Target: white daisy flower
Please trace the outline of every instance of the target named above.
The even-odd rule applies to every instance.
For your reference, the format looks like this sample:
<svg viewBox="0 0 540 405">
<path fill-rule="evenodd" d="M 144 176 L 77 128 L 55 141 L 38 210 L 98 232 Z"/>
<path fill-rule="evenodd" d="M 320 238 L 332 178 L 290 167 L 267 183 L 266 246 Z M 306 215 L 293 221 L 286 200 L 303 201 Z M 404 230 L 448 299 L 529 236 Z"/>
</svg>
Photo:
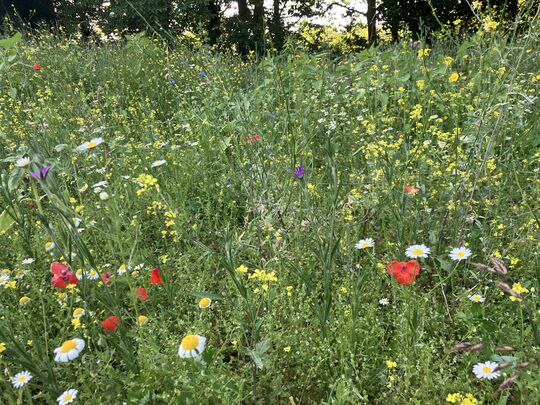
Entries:
<svg viewBox="0 0 540 405">
<path fill-rule="evenodd" d="M 35 260 L 36 259 L 30 258 L 25 258 L 22 262 L 23 265 L 28 265 L 32 264 Z"/>
<path fill-rule="evenodd" d="M 98 272 L 94 270 L 89 270 L 91 271 L 87 273 L 86 276 L 89 280 L 95 280 L 99 278 L 99 276 Z"/>
<path fill-rule="evenodd" d="M 450 254 L 450 258 L 455 261 L 459 261 L 464 260 L 471 256 L 473 252 L 469 249 L 465 247 L 458 247 L 451 250 Z"/>
<path fill-rule="evenodd" d="M 473 372 L 477 378 L 485 378 L 490 380 L 500 377 L 500 371 L 495 371 L 498 365 L 496 362 L 488 361 L 484 363 L 477 363 L 473 368 Z"/>
<path fill-rule="evenodd" d="M 485 297 L 479 294 L 471 294 L 473 295 L 468 295 L 469 300 L 470 300 L 473 302 L 479 303 L 483 303 L 485 301 Z"/>
<path fill-rule="evenodd" d="M 363 239 L 358 241 L 355 245 L 355 248 L 359 250 L 362 249 L 369 248 L 374 246 L 374 240 L 371 238 L 366 238 L 368 239 Z"/>
<path fill-rule="evenodd" d="M 117 274 L 120 275 L 121 275 L 125 274 L 128 269 L 131 269 L 131 266 L 127 266 L 126 264 L 121 264 L 117 270 Z"/>
<path fill-rule="evenodd" d="M 54 242 L 47 242 L 45 245 L 45 251 L 48 252 L 49 252 L 54 249 L 56 245 L 55 244 Z"/>
<path fill-rule="evenodd" d="M 10 278 L 10 275 L 8 274 L 0 274 L 0 286 L 3 286 L 7 284 Z"/>
<path fill-rule="evenodd" d="M 33 375 L 28 371 L 24 371 L 17 373 L 12 379 L 12 385 L 16 388 L 20 388 L 27 384 L 33 377 Z"/>
<path fill-rule="evenodd" d="M 74 401 L 78 393 L 78 390 L 74 389 L 68 389 L 60 395 L 57 399 L 58 405 L 65 405 L 70 403 Z"/>
<path fill-rule="evenodd" d="M 62 345 L 54 350 L 55 355 L 55 361 L 60 362 L 66 362 L 75 359 L 85 347 L 85 343 L 83 339 L 75 338 L 66 341 L 62 343 Z"/>
<path fill-rule="evenodd" d="M 84 152 L 92 149 L 104 142 L 104 138 L 94 138 L 89 141 L 85 142 L 76 149 L 80 152 Z"/>
<path fill-rule="evenodd" d="M 206 338 L 198 335 L 186 335 L 182 340 L 179 346 L 178 353 L 181 358 L 199 358 L 205 347 Z"/>
<path fill-rule="evenodd" d="M 26 167 L 30 164 L 31 160 L 27 157 L 23 157 L 16 160 L 16 164 L 15 162 L 16 167 L 22 168 Z"/>
<path fill-rule="evenodd" d="M 390 303 L 389 299 L 387 298 L 383 298 L 379 300 L 379 304 L 383 306 L 389 305 Z"/>
<path fill-rule="evenodd" d="M 415 259 L 416 258 L 427 258 L 431 251 L 426 245 L 422 244 L 423 245 L 413 245 L 407 248 L 405 254 L 407 257 Z"/>
<path fill-rule="evenodd" d="M 156 160 L 158 161 L 154 161 L 151 165 L 152 168 L 158 167 L 164 165 L 166 162 L 166 160 Z"/>
</svg>

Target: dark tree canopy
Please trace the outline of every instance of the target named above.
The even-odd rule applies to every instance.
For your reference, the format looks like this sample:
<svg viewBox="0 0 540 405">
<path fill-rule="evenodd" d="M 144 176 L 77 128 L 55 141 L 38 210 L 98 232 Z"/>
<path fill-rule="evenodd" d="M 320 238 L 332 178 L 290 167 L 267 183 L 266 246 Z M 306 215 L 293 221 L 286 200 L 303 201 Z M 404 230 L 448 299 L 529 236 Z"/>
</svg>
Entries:
<svg viewBox="0 0 540 405">
<path fill-rule="evenodd" d="M 209 45 L 234 46 L 238 52 L 245 55 L 251 51 L 262 53 L 271 48 L 281 50 L 288 36 L 294 33 L 293 25 L 301 19 L 323 16 L 332 10 L 339 9 L 352 19 L 352 23 L 344 28 L 354 37 L 357 25 L 367 26 L 368 43 L 376 43 L 378 31 L 381 27 L 388 28 L 393 40 L 397 40 L 401 29 L 407 29 L 415 38 L 438 30 L 443 25 L 456 19 L 469 20 L 473 14 L 467 1 L 459 0 L 365 0 L 367 11 L 356 9 L 344 0 L 225 0 L 195 0 L 174 2 L 169 0 L 111 0 L 107 2 L 100 0 L 2 0 L 0 14 L 2 18 L 7 15 L 14 24 L 24 23 L 27 27 L 36 28 L 41 23 L 53 24 L 68 33 L 79 33 L 89 37 L 96 24 L 105 32 L 123 35 L 144 31 L 150 34 L 157 34 L 165 38 L 170 37 L 188 30 L 201 35 Z M 490 0 L 490 4 L 501 18 L 514 19 L 518 11 L 518 0 Z M 232 16 L 225 14 L 225 10 L 232 5 L 236 7 L 237 13 Z"/>
</svg>

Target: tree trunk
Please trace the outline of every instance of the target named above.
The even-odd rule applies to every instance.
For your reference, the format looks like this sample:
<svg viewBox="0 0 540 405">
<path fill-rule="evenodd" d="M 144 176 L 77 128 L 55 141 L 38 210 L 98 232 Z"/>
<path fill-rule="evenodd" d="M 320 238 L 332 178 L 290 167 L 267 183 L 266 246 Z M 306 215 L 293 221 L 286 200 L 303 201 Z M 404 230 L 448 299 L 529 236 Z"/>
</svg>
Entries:
<svg viewBox="0 0 540 405">
<path fill-rule="evenodd" d="M 376 0 L 367 0 L 367 10 L 366 14 L 368 30 L 368 41 L 370 45 L 376 43 L 377 38 L 376 23 L 377 22 L 376 15 L 377 10 L 376 9 Z"/>
<path fill-rule="evenodd" d="M 270 26 L 270 30 L 272 35 L 273 45 L 277 51 L 281 51 L 283 47 L 285 40 L 285 32 L 281 16 L 280 7 L 280 0 L 273 0 L 273 9 L 272 20 Z"/>
<path fill-rule="evenodd" d="M 258 54 L 263 54 L 265 50 L 265 21 L 264 4 L 264 0 L 253 0 L 254 9 L 253 16 L 253 23 L 254 39 L 256 50 Z"/>
<path fill-rule="evenodd" d="M 209 38 L 209 45 L 215 45 L 221 35 L 220 24 L 220 17 L 219 15 L 220 11 L 220 7 L 218 3 L 214 0 L 210 0 L 208 4 L 208 9 L 210 13 L 210 19 L 208 20 L 207 27 Z"/>
</svg>

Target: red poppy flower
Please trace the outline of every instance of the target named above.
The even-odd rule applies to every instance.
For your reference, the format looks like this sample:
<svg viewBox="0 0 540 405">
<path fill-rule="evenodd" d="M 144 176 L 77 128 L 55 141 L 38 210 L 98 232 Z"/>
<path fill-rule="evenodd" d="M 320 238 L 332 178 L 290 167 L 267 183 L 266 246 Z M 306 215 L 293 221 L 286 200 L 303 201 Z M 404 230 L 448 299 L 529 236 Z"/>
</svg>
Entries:
<svg viewBox="0 0 540 405">
<path fill-rule="evenodd" d="M 112 276 L 112 272 L 105 272 L 101 274 L 101 277 L 103 281 L 106 285 L 110 284 L 110 277 Z"/>
<path fill-rule="evenodd" d="M 158 268 L 155 268 L 151 270 L 150 280 L 149 280 L 151 284 L 159 284 L 159 285 L 163 284 L 160 273 Z"/>
<path fill-rule="evenodd" d="M 68 284 L 77 284 L 79 280 L 78 280 L 76 276 L 73 272 L 69 271 L 69 267 L 65 264 L 60 262 L 53 262 L 50 267 L 50 270 L 53 275 L 51 282 L 53 286 L 61 289 L 66 288 Z"/>
<path fill-rule="evenodd" d="M 41 67 L 38 63 L 35 63 L 33 66 L 33 70 L 38 71 L 42 68 Z"/>
<path fill-rule="evenodd" d="M 146 301 L 148 299 L 148 295 L 146 289 L 141 287 L 140 288 L 136 288 L 135 290 L 137 294 L 142 301 Z"/>
<path fill-rule="evenodd" d="M 420 268 L 419 263 L 415 260 L 411 260 L 408 262 L 399 262 L 395 260 L 387 263 L 387 270 L 388 274 L 393 275 L 397 282 L 402 285 L 407 285 L 413 283 L 416 278 L 420 272 Z"/>
<path fill-rule="evenodd" d="M 260 139 L 260 135 L 256 133 L 257 134 L 251 135 L 246 136 L 246 142 L 249 143 L 258 141 Z"/>
<path fill-rule="evenodd" d="M 404 192 L 409 195 L 413 195 L 414 196 L 417 192 L 418 194 L 419 189 L 414 186 L 409 186 L 409 185 L 404 187 Z"/>
<path fill-rule="evenodd" d="M 113 315 L 114 316 L 110 316 L 101 323 L 104 328 L 110 331 L 115 331 L 120 324 L 120 320 L 117 316 Z"/>
</svg>

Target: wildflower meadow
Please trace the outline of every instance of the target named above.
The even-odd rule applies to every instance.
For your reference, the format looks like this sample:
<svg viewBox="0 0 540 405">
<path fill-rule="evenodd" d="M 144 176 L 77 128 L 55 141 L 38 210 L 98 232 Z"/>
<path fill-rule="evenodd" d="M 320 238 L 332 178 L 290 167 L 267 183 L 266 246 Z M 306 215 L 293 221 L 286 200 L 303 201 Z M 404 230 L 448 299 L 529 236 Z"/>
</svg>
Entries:
<svg viewBox="0 0 540 405">
<path fill-rule="evenodd" d="M 281 53 L 240 57 L 231 52 L 216 52 L 187 38 L 168 41 L 139 34 L 99 44 L 46 34 L 27 38 L 16 32 L 0 41 L 0 398 L 2 404 L 425 404 L 535 404 L 540 399 L 540 103 L 540 26 L 537 12 L 522 26 L 479 25 L 473 34 L 461 37 L 456 23 L 436 38 L 399 41 L 340 56 L 307 50 L 291 41 Z"/>
</svg>

